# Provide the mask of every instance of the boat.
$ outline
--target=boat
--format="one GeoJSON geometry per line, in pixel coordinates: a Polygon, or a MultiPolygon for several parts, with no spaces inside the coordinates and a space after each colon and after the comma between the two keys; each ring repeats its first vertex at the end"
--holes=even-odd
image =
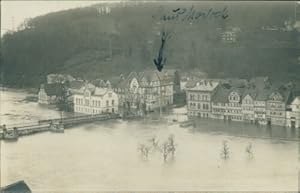
{"type": "Polygon", "coordinates": [[[5,140],[18,140],[18,133],[14,131],[9,131],[11,132],[6,132],[3,137],[5,140]]]}
{"type": "Polygon", "coordinates": [[[64,125],[62,124],[51,124],[50,127],[50,131],[56,133],[64,133],[64,125]]]}
{"type": "Polygon", "coordinates": [[[185,127],[183,128],[193,126],[195,125],[194,121],[185,121],[180,123],[180,127],[185,127]]]}

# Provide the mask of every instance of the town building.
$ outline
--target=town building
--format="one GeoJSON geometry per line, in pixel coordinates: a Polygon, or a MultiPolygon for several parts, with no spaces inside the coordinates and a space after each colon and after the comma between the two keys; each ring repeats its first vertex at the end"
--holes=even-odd
{"type": "Polygon", "coordinates": [[[249,122],[253,123],[255,119],[255,115],[254,104],[257,93],[255,89],[251,89],[247,88],[249,89],[245,89],[244,94],[243,92],[242,105],[241,103],[243,119],[245,122],[249,122]]]}
{"type": "Polygon", "coordinates": [[[243,121],[242,107],[241,102],[242,104],[243,89],[239,88],[232,88],[229,93],[228,98],[228,103],[225,104],[226,108],[226,109],[224,116],[225,121],[226,120],[239,121],[243,121]]]}
{"type": "Polygon", "coordinates": [[[81,92],[74,94],[74,99],[73,97],[74,103],[74,112],[79,113],[88,114],[92,114],[113,113],[117,113],[118,111],[118,97],[116,93],[110,88],[102,88],[96,87],[91,84],[87,84],[83,89],[82,87],[82,92],[81,92]]]}
{"type": "Polygon", "coordinates": [[[288,100],[290,100],[291,96],[291,91],[285,88],[280,88],[278,89],[273,89],[266,102],[266,112],[267,124],[270,125],[274,125],[285,126],[286,124],[286,111],[288,100]]]}
{"type": "Polygon", "coordinates": [[[200,80],[192,80],[187,83],[186,88],[187,105],[188,115],[191,116],[196,116],[200,117],[209,118],[211,117],[212,109],[211,104],[212,98],[219,83],[215,81],[204,79],[200,80]]]}
{"type": "Polygon", "coordinates": [[[294,98],[294,99],[289,106],[289,107],[286,113],[286,126],[292,128],[300,128],[300,96],[298,96],[294,98]]]}
{"type": "Polygon", "coordinates": [[[220,119],[225,120],[225,113],[227,110],[228,98],[229,92],[230,94],[230,89],[226,88],[222,86],[219,86],[215,93],[212,97],[212,118],[216,119],[220,119]]]}
{"type": "Polygon", "coordinates": [[[270,90],[266,89],[264,89],[257,92],[257,95],[254,101],[254,117],[255,123],[259,124],[260,125],[265,125],[267,124],[266,113],[266,101],[267,101],[270,90]]]}
{"type": "Polygon", "coordinates": [[[174,76],[163,70],[162,72],[154,71],[150,70],[146,70],[139,73],[135,72],[131,72],[125,80],[120,82],[115,88],[116,91],[120,97],[121,101],[120,106],[129,109],[140,109],[142,108],[147,111],[151,111],[158,108],[167,106],[173,104],[174,84],[173,79],[174,81],[174,76]]]}
{"type": "Polygon", "coordinates": [[[41,84],[38,94],[38,103],[41,104],[53,104],[57,103],[60,98],[61,97],[62,97],[64,93],[64,89],[62,84],[56,83],[52,83],[54,84],[41,84]]]}
{"type": "Polygon", "coordinates": [[[292,90],[295,89],[295,85],[291,83],[285,84],[271,84],[268,77],[256,77],[247,81],[242,79],[240,80],[233,79],[223,80],[217,80],[218,84],[215,88],[211,87],[208,91],[202,88],[206,81],[199,81],[195,80],[187,82],[186,87],[188,116],[195,116],[207,118],[219,119],[237,121],[241,121],[263,125],[267,124],[272,125],[295,127],[299,126],[299,111],[297,108],[299,105],[299,98],[292,100],[292,90]],[[204,96],[209,93],[209,96],[204,96]]]}

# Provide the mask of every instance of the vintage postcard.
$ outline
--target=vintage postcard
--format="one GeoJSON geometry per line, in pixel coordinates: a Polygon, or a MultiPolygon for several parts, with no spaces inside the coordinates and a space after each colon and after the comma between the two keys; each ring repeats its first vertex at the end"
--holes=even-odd
{"type": "Polygon", "coordinates": [[[105,1],[14,1],[3,0],[1,5],[0,124],[0,188],[2,193],[85,193],[118,192],[122,193],[165,192],[299,192],[300,79],[300,1],[135,1],[131,0],[105,1]]]}

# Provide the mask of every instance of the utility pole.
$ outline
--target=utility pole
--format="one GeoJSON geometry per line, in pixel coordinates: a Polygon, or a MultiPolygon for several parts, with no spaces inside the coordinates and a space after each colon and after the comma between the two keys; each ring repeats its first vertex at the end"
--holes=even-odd
{"type": "Polygon", "coordinates": [[[160,103],[159,101],[160,109],[160,119],[162,115],[162,103],[161,105],[162,101],[162,97],[161,92],[162,88],[161,90],[162,86],[160,81],[160,85],[159,89],[160,87],[159,92],[160,90],[159,95],[159,99],[160,103]]]}

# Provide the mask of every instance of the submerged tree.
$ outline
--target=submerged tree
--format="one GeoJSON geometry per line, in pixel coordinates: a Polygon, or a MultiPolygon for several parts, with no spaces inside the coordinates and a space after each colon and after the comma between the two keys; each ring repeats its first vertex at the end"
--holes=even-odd
{"type": "Polygon", "coordinates": [[[172,157],[173,158],[174,158],[175,150],[176,150],[175,145],[176,147],[174,140],[174,135],[170,135],[168,138],[168,140],[164,142],[163,146],[162,144],[161,150],[163,157],[164,162],[166,162],[170,153],[171,153],[172,157]]]}
{"type": "Polygon", "coordinates": [[[246,147],[246,149],[245,150],[248,156],[248,158],[253,158],[253,152],[252,143],[249,143],[246,147]]]}
{"type": "Polygon", "coordinates": [[[174,135],[170,135],[168,138],[169,151],[171,152],[173,157],[174,157],[174,155],[176,148],[175,149],[174,135]]]}
{"type": "Polygon", "coordinates": [[[160,149],[159,148],[159,141],[155,138],[157,137],[152,137],[150,140],[151,143],[154,150],[160,149]]]}
{"type": "Polygon", "coordinates": [[[150,148],[143,144],[140,144],[138,148],[138,149],[140,152],[141,156],[143,160],[148,160],[148,157],[150,148]]]}
{"type": "Polygon", "coordinates": [[[164,162],[168,161],[167,160],[168,155],[169,153],[169,149],[168,144],[166,141],[162,146],[162,153],[164,162]]]}
{"type": "Polygon", "coordinates": [[[221,151],[221,158],[225,160],[229,159],[229,153],[230,155],[229,147],[226,140],[225,141],[224,139],[223,144],[221,151]]]}

